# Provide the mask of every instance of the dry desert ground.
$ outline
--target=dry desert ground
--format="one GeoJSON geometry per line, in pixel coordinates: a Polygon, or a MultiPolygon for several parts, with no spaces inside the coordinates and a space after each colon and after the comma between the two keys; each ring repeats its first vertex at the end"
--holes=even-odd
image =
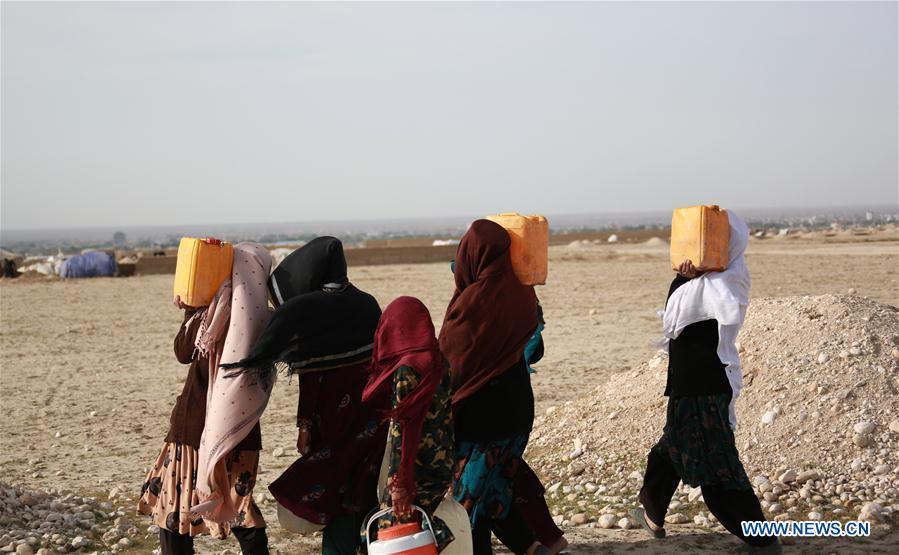
{"type": "MultiPolygon", "coordinates": [[[[146,532],[149,521],[132,513],[147,467],[153,462],[166,432],[170,410],[187,371],[172,355],[172,339],[180,323],[180,313],[171,304],[171,275],[141,277],[74,280],[36,279],[3,280],[0,288],[0,347],[2,351],[0,442],[0,474],[3,482],[32,489],[60,489],[106,502],[113,491],[112,506],[126,509],[125,520],[140,529],[122,552],[151,553],[155,538],[146,532]]],[[[552,248],[549,284],[538,288],[547,323],[545,333],[546,355],[533,378],[539,413],[585,394],[614,375],[646,362],[655,353],[649,343],[660,331],[655,311],[663,306],[671,276],[665,243],[642,245],[583,245],[552,248]]],[[[899,307],[899,237],[893,232],[860,237],[752,240],[748,256],[755,298],[849,293],[899,307]]],[[[651,542],[638,531],[567,527],[572,553],[732,552],[739,544],[726,534],[686,525],[676,527],[666,543],[651,542]]],[[[454,286],[448,263],[350,267],[351,281],[375,295],[383,306],[399,295],[414,295],[426,302],[438,327],[454,286]]],[[[262,422],[264,447],[256,493],[261,493],[294,460],[296,384],[280,380],[262,422]]],[[[884,531],[873,540],[815,541],[789,547],[794,552],[896,552],[897,533],[884,531]]],[[[270,502],[261,504],[270,524],[273,553],[315,553],[317,538],[298,538],[280,531],[270,502]]],[[[197,543],[201,553],[237,552],[235,541],[197,543]]],[[[87,552],[107,550],[97,538],[87,552]]]]}

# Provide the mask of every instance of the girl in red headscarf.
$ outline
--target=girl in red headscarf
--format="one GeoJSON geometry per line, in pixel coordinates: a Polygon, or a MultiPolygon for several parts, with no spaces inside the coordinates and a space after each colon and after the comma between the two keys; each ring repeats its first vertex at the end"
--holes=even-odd
{"type": "Polygon", "coordinates": [[[397,523],[411,522],[419,517],[410,507],[416,505],[428,513],[440,551],[454,539],[447,525],[433,514],[449,489],[453,471],[453,432],[450,377],[447,364],[439,349],[434,327],[428,310],[417,298],[401,297],[392,302],[383,312],[375,335],[370,379],[363,393],[363,402],[389,394],[392,398],[392,409],[384,415],[391,421],[388,436],[388,486],[381,502],[382,509],[392,505],[394,513],[379,523],[381,528],[397,523]]]}

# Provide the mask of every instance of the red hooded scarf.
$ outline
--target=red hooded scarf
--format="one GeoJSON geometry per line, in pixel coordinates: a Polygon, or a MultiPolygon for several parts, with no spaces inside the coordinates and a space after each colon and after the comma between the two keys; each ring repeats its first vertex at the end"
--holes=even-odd
{"type": "Polygon", "coordinates": [[[392,388],[392,377],[396,369],[405,366],[413,368],[420,378],[418,386],[387,413],[385,418],[394,420],[401,425],[402,435],[401,460],[398,472],[394,479],[394,484],[404,487],[414,500],[416,492],[414,468],[421,439],[423,423],[434,398],[435,392],[441,381],[445,366],[444,359],[439,350],[434,328],[429,312],[422,302],[412,297],[404,296],[396,299],[384,310],[375,334],[372,356],[371,374],[368,383],[363,392],[362,400],[366,401],[392,388]]]}

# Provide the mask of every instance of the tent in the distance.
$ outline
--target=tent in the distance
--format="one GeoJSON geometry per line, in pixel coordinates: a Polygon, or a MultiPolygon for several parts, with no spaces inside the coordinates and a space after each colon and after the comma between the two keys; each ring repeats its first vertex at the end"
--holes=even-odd
{"type": "Polygon", "coordinates": [[[107,253],[96,251],[92,251],[77,255],[72,257],[63,262],[60,268],[59,273],[61,277],[66,278],[107,277],[116,275],[117,265],[114,257],[107,253]]]}

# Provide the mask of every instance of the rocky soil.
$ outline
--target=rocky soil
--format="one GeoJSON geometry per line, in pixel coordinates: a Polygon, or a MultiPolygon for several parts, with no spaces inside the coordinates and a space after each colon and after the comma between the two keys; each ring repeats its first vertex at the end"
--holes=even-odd
{"type": "MultiPolygon", "coordinates": [[[[114,490],[108,495],[109,499],[101,501],[96,497],[83,497],[53,489],[46,491],[31,490],[0,483],[0,553],[15,553],[19,555],[48,555],[56,553],[89,552],[108,554],[116,553],[138,546],[147,532],[155,534],[156,530],[141,530],[132,523],[133,512],[119,505],[118,498],[120,494],[114,490]]],[[[34,466],[39,466],[41,461],[33,461],[34,466]]]]}
{"type": "MultiPolygon", "coordinates": [[[[897,308],[852,295],[826,295],[753,300],[740,340],[744,366],[744,390],[737,403],[738,425],[736,435],[741,457],[768,517],[777,520],[862,519],[882,528],[899,524],[899,316],[897,308]]],[[[602,528],[633,528],[626,512],[636,504],[647,452],[660,435],[664,424],[666,399],[663,395],[668,360],[661,353],[633,370],[616,375],[584,397],[547,410],[536,425],[529,450],[531,462],[544,476],[556,520],[561,524],[602,528]]],[[[722,530],[702,503],[701,490],[684,485],[675,496],[666,521],[671,524],[691,524],[722,530]]]]}

